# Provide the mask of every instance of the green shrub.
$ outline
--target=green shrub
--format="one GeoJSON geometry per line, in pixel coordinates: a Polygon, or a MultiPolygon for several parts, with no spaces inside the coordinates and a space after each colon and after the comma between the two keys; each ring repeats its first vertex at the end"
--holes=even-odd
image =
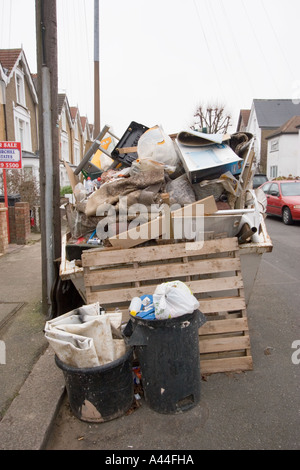
{"type": "Polygon", "coordinates": [[[72,188],[70,185],[69,186],[65,186],[61,188],[60,189],[60,196],[62,196],[62,197],[66,194],[71,194],[73,193],[72,188]]]}

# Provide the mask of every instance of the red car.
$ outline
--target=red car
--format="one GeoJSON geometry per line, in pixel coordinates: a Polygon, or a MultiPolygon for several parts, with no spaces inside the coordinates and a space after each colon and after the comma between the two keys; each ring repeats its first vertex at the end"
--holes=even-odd
{"type": "Polygon", "coordinates": [[[300,221],[300,180],[282,180],[278,181],[268,181],[259,187],[265,192],[267,199],[267,204],[266,213],[270,215],[275,215],[281,217],[284,223],[288,225],[293,223],[293,221],[300,221]]]}

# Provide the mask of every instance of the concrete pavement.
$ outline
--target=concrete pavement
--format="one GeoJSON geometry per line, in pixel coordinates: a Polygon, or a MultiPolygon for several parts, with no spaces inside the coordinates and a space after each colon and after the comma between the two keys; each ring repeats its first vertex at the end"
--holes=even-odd
{"type": "Polygon", "coordinates": [[[300,259],[299,236],[300,224],[290,227],[284,226],[281,221],[267,218],[267,226],[274,245],[274,252],[264,255],[247,311],[249,320],[251,347],[254,364],[254,371],[238,374],[215,374],[202,381],[201,404],[187,412],[176,415],[162,415],[151,411],[143,401],[141,407],[129,415],[101,424],[84,423],[75,418],[70,411],[64,389],[64,380],[61,371],[55,366],[53,354],[47,347],[42,330],[45,322],[38,306],[41,300],[40,255],[40,242],[13,250],[0,258],[1,279],[0,292],[1,324],[0,339],[6,343],[7,365],[0,365],[0,401],[2,417],[0,424],[0,449],[96,450],[126,450],[134,454],[135,450],[201,449],[300,450],[300,364],[292,363],[292,342],[300,339],[299,323],[300,259]]]}
{"type": "Polygon", "coordinates": [[[40,235],[32,233],[31,239],[27,245],[10,245],[5,254],[0,257],[0,270],[1,274],[0,293],[0,340],[5,347],[5,357],[1,356],[0,367],[0,449],[29,450],[42,448],[64,391],[64,381],[62,375],[55,365],[53,354],[49,349],[43,333],[45,318],[41,311],[41,284],[41,250],[40,235]]]}

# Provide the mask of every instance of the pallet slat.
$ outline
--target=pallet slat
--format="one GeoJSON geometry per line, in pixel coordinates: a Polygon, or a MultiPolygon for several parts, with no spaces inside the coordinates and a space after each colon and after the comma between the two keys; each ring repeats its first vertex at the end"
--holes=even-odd
{"type": "Polygon", "coordinates": [[[249,371],[253,370],[253,361],[251,356],[240,357],[219,359],[203,360],[200,354],[200,364],[201,374],[205,375],[206,374],[221,373],[228,372],[232,372],[249,371]]]}
{"type": "Polygon", "coordinates": [[[97,249],[83,252],[82,257],[87,303],[99,302],[107,310],[117,307],[122,310],[124,318],[128,319],[128,307],[132,297],[153,294],[157,285],[163,282],[180,279],[188,286],[199,301],[201,312],[206,315],[207,321],[199,330],[199,350],[202,374],[251,370],[253,367],[250,346],[250,340],[238,243],[236,238],[226,238],[215,240],[207,240],[203,243],[195,242],[166,244],[125,249],[97,249]]]}
{"type": "Polygon", "coordinates": [[[153,279],[170,278],[178,277],[178,272],[181,276],[189,276],[196,275],[200,273],[203,275],[224,272],[228,272],[240,269],[240,260],[231,258],[223,258],[221,259],[204,260],[188,261],[190,262],[160,265],[156,265],[129,267],[125,268],[119,267],[118,271],[115,269],[106,269],[90,271],[84,273],[85,280],[85,284],[89,286],[105,284],[111,285],[129,282],[144,281],[153,279]]]}
{"type": "Polygon", "coordinates": [[[239,250],[237,238],[226,238],[216,240],[208,240],[204,242],[195,242],[179,243],[153,246],[149,246],[126,249],[118,249],[106,248],[89,250],[82,253],[82,262],[84,267],[105,266],[112,266],[116,264],[125,263],[143,262],[152,261],[158,261],[175,258],[180,258],[188,256],[205,255],[239,250]]]}

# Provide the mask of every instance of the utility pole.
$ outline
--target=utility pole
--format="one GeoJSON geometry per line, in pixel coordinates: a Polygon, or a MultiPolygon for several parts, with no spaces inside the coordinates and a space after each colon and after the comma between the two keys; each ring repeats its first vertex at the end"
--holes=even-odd
{"type": "Polygon", "coordinates": [[[94,0],[94,135],[97,136],[100,131],[100,75],[99,42],[99,0],[94,0]]]}
{"type": "Polygon", "coordinates": [[[55,262],[61,255],[61,233],[60,200],[59,152],[58,129],[58,110],[57,101],[58,97],[57,60],[57,33],[56,0],[36,0],[36,31],[38,86],[39,112],[39,135],[40,169],[41,217],[41,245],[42,267],[42,290],[43,312],[48,318],[55,316],[55,307],[51,300],[52,290],[57,277],[55,262]]]}

